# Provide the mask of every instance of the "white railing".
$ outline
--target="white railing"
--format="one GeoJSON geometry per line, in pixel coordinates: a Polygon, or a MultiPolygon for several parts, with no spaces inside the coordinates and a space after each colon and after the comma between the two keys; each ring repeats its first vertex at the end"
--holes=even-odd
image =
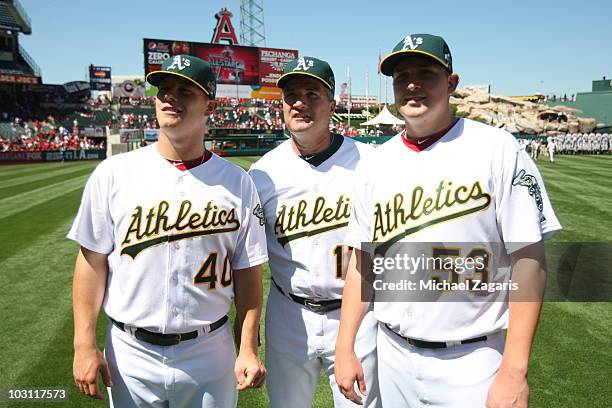
{"type": "Polygon", "coordinates": [[[20,44],[19,46],[19,53],[20,53],[22,57],[34,72],[35,75],[40,77],[41,76],[41,72],[40,68],[36,63],[34,60],[26,51],[20,44]]]}

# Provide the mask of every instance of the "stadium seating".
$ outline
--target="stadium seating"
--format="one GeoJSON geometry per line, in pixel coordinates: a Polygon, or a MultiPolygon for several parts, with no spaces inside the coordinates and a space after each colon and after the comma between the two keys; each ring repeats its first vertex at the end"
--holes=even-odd
{"type": "Polygon", "coordinates": [[[10,9],[10,5],[4,3],[0,3],[0,26],[9,27],[20,27],[20,24],[14,16],[10,9]]]}
{"type": "Polygon", "coordinates": [[[13,126],[11,122],[0,122],[0,135],[10,139],[15,138],[17,135],[15,131],[13,130],[13,126]]]}

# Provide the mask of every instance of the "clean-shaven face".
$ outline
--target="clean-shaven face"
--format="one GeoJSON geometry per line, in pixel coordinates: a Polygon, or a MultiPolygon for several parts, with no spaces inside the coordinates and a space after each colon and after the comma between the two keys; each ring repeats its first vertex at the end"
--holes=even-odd
{"type": "Polygon", "coordinates": [[[296,134],[313,131],[320,131],[329,130],[329,122],[335,108],[335,101],[329,99],[329,90],[322,81],[307,76],[298,75],[288,81],[282,91],[283,101],[283,111],[285,124],[291,133],[296,134]]]}
{"type": "Polygon", "coordinates": [[[190,81],[181,77],[172,75],[167,75],[158,85],[159,90],[155,100],[156,114],[160,128],[189,129],[199,126],[205,125],[207,119],[211,112],[209,105],[211,103],[205,93],[198,87],[190,81]]]}
{"type": "Polygon", "coordinates": [[[412,55],[405,58],[394,67],[393,74],[393,87],[396,107],[405,120],[416,120],[420,118],[434,118],[440,115],[448,115],[448,98],[456,88],[458,81],[458,75],[449,75],[443,66],[431,58],[419,55],[412,55]]]}

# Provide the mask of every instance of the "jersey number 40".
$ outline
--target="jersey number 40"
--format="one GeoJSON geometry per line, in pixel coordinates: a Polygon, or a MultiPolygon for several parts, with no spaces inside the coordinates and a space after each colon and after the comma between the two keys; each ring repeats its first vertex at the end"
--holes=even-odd
{"type": "Polygon", "coordinates": [[[217,252],[211,252],[203,263],[194,277],[194,284],[208,284],[208,290],[215,290],[218,283],[223,287],[226,287],[232,284],[233,272],[229,263],[229,260],[227,256],[223,259],[222,266],[222,270],[220,274],[217,273],[217,262],[219,257],[217,252]],[[217,281],[219,275],[219,282],[217,281]]]}

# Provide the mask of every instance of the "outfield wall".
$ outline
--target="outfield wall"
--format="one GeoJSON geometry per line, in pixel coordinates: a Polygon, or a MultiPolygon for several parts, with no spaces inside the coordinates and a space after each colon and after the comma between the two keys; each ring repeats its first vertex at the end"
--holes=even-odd
{"type": "Polygon", "coordinates": [[[10,164],[27,163],[48,162],[69,161],[92,160],[102,160],[106,158],[106,149],[88,149],[86,150],[71,150],[61,151],[57,150],[51,151],[23,151],[17,152],[13,151],[0,153],[0,164],[10,164]]]}

